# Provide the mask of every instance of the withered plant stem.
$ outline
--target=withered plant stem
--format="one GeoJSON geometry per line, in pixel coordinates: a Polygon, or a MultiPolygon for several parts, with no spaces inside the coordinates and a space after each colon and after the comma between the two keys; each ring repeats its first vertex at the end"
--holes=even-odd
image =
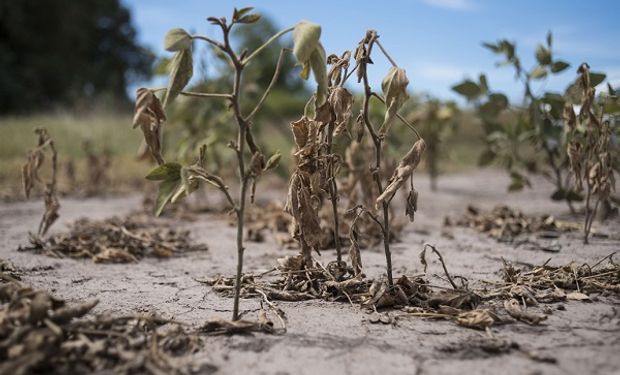
{"type": "MultiPolygon", "coordinates": [[[[380,171],[382,154],[381,153],[383,138],[378,135],[370,121],[369,112],[370,99],[373,94],[369,84],[366,70],[365,69],[362,79],[364,87],[364,96],[362,114],[363,121],[372,138],[373,144],[375,148],[375,165],[372,171],[373,177],[379,192],[383,192],[383,188],[381,180],[381,175],[380,171]]],[[[382,202],[383,216],[383,224],[381,227],[383,236],[384,250],[386,258],[386,263],[388,283],[389,287],[393,287],[392,263],[390,245],[389,202],[382,202]]],[[[368,43],[367,57],[371,55],[372,48],[377,38],[372,38],[368,43]]]]}
{"type": "Polygon", "coordinates": [[[340,266],[342,259],[339,229],[338,203],[338,190],[335,177],[332,157],[333,145],[334,122],[332,121],[328,125],[327,142],[327,155],[329,159],[328,162],[328,181],[330,197],[334,219],[334,240],[337,256],[337,262],[340,266]]]}

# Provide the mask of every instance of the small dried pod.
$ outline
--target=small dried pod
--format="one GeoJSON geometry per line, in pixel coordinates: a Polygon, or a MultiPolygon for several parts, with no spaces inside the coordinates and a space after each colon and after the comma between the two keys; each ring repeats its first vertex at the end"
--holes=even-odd
{"type": "Polygon", "coordinates": [[[406,203],[406,214],[409,218],[410,222],[414,222],[414,217],[417,210],[418,192],[414,189],[412,188],[408,195],[406,203]]]}
{"type": "Polygon", "coordinates": [[[329,102],[331,109],[335,115],[335,123],[334,136],[338,136],[347,130],[347,125],[350,119],[352,113],[353,95],[346,89],[342,87],[337,87],[332,90],[329,98],[329,102]]]}
{"type": "Polygon", "coordinates": [[[133,120],[133,128],[140,126],[143,133],[145,141],[152,155],[159,165],[164,164],[164,160],[161,151],[160,135],[161,129],[161,125],[166,119],[162,104],[153,91],[145,88],[139,88],[136,93],[136,101],[133,120]]]}
{"type": "Polygon", "coordinates": [[[385,202],[389,202],[398,190],[411,175],[420,162],[422,154],[424,153],[426,146],[424,139],[418,139],[412,147],[399,163],[394,172],[390,180],[390,184],[385,189],[381,195],[376,200],[376,206],[379,207],[385,202]]]}

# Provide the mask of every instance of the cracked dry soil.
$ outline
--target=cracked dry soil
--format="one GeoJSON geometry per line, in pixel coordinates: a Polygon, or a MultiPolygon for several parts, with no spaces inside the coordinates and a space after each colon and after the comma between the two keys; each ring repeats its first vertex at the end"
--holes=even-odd
{"type": "MultiPolygon", "coordinates": [[[[594,296],[593,302],[568,301],[550,305],[552,312],[541,325],[534,326],[518,323],[491,327],[495,336],[518,344],[521,349],[497,353],[477,345],[486,333],[458,326],[451,322],[409,317],[390,325],[371,324],[365,311],[346,303],[321,301],[277,302],[288,317],[288,332],[283,335],[208,336],[193,360],[211,364],[210,370],[217,373],[286,374],[470,374],[620,374],[620,298],[616,295],[594,296]],[[554,358],[556,363],[534,359],[523,352],[535,353],[540,358],[554,358]]],[[[209,250],[166,259],[146,258],[135,264],[96,264],[90,260],[58,259],[15,250],[28,242],[27,233],[38,225],[42,202],[0,204],[0,258],[9,260],[23,272],[23,282],[51,291],[57,296],[76,301],[92,298],[101,300],[93,312],[118,314],[155,311],[167,317],[198,325],[213,316],[230,317],[233,300],[221,297],[196,280],[221,274],[233,276],[236,262],[235,231],[221,215],[201,214],[196,221],[175,221],[171,224],[190,230],[195,241],[207,243],[209,250]]],[[[580,233],[563,233],[553,245],[561,251],[552,253],[528,247],[499,242],[467,228],[450,227],[451,237],[442,235],[444,216],[459,217],[470,203],[488,210],[497,204],[507,204],[530,214],[551,214],[564,220],[579,221],[580,217],[569,216],[565,204],[549,201],[550,189],[538,180],[533,189],[518,194],[507,194],[505,176],[495,170],[442,176],[438,192],[429,192],[427,179],[419,178],[420,200],[415,224],[407,224],[399,242],[393,245],[394,275],[421,273],[423,268],[418,257],[424,243],[434,244],[442,252],[451,274],[466,276],[474,286],[484,280],[499,280],[503,258],[517,266],[524,264],[540,265],[550,258],[550,265],[562,265],[571,262],[594,262],[620,248],[620,220],[616,217],[603,225],[595,224],[595,229],[610,236],[592,238],[592,244],[583,246],[580,233]]],[[[106,199],[61,200],[61,218],[50,233],[66,231],[66,225],[80,217],[98,219],[125,214],[140,206],[141,196],[106,199]]],[[[269,235],[264,243],[246,243],[245,272],[259,272],[273,267],[277,258],[296,253],[279,247],[269,235]]],[[[384,273],[384,257],[381,246],[361,251],[366,273],[371,278],[384,273]]],[[[253,318],[260,307],[258,300],[242,300],[240,308],[253,318]]],[[[429,276],[442,273],[439,263],[434,257],[429,265],[429,276]]],[[[325,263],[334,258],[334,251],[324,251],[318,259],[325,263]]],[[[286,197],[270,191],[272,196],[286,197]]]]}

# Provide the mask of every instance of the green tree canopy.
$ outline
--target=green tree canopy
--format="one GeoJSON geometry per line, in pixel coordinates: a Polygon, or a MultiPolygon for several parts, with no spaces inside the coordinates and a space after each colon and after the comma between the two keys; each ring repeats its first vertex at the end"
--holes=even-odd
{"type": "Polygon", "coordinates": [[[77,103],[91,100],[102,95],[109,95],[121,101],[126,100],[126,87],[129,82],[149,78],[153,59],[152,53],[136,42],[136,32],[132,24],[130,12],[117,0],[95,0],[83,1],[61,0],[17,0],[0,2],[0,113],[30,112],[44,110],[56,106],[71,106],[77,103]]]}

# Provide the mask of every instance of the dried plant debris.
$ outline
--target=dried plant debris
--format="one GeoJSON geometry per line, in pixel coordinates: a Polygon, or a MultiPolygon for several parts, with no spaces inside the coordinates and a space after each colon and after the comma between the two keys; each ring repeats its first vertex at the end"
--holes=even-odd
{"type": "MultiPolygon", "coordinates": [[[[516,237],[522,234],[527,234],[541,232],[554,232],[559,233],[579,230],[580,226],[574,223],[558,220],[551,215],[533,216],[529,216],[517,209],[502,205],[494,207],[491,211],[485,211],[470,205],[465,215],[454,223],[457,225],[472,228],[487,235],[501,241],[511,241],[516,237]]],[[[448,219],[445,224],[452,225],[451,221],[448,219]]]]}
{"type": "Polygon", "coordinates": [[[80,219],[73,223],[68,232],[56,235],[46,240],[32,238],[33,246],[20,250],[33,250],[54,257],[89,258],[98,263],[121,263],[136,262],[142,258],[147,257],[165,258],[191,251],[203,251],[208,248],[204,245],[193,244],[190,239],[190,234],[188,230],[180,230],[173,227],[168,222],[154,218],[147,214],[140,212],[134,212],[125,217],[115,217],[103,220],[80,219]]]}
{"type": "MultiPolygon", "coordinates": [[[[97,305],[97,300],[73,304],[57,298],[42,290],[36,290],[17,281],[10,281],[5,277],[0,277],[0,374],[12,374],[16,375],[38,373],[61,374],[89,374],[102,371],[118,374],[144,373],[149,374],[185,374],[193,372],[184,355],[197,351],[200,346],[200,338],[187,332],[179,323],[151,315],[114,317],[105,315],[93,316],[89,313],[97,305]]],[[[5,276],[5,272],[0,272],[0,276],[5,276]]]]}
{"type": "Polygon", "coordinates": [[[515,268],[509,264],[504,264],[503,275],[504,281],[517,285],[523,285],[530,289],[535,299],[539,302],[554,302],[568,299],[582,301],[589,301],[587,293],[620,293],[620,264],[614,262],[613,258],[616,253],[612,253],[594,264],[579,264],[572,262],[563,266],[550,266],[546,263],[528,270],[515,268]],[[565,290],[576,291],[576,293],[566,293],[565,290]]]}

